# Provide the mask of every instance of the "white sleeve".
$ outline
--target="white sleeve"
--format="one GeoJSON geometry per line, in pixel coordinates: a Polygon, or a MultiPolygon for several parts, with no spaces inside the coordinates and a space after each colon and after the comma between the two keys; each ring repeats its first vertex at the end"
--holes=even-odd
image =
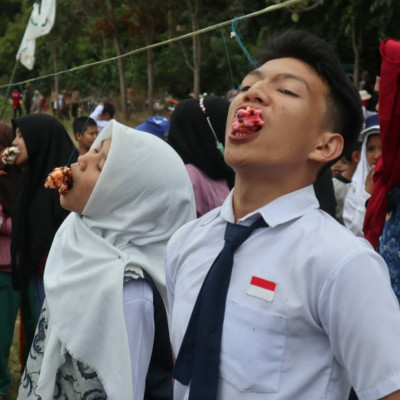
{"type": "Polygon", "coordinates": [[[146,378],[150,362],[153,347],[155,330],[154,319],[153,293],[150,285],[144,279],[133,279],[124,284],[123,296],[123,300],[125,320],[129,343],[129,347],[131,362],[133,391],[135,399],[143,399],[144,397],[146,378]]]}
{"type": "Polygon", "coordinates": [[[94,119],[96,122],[97,124],[100,121],[99,118],[103,110],[104,106],[102,104],[98,104],[91,114],[90,113],[90,118],[94,119]]]}
{"type": "MultiPolygon", "coordinates": [[[[360,197],[356,199],[354,196],[347,196],[345,201],[346,203],[343,212],[343,218],[345,226],[352,231],[355,235],[360,237],[364,237],[363,231],[363,227],[366,210],[365,202],[370,198],[370,194],[369,194],[364,190],[360,193],[360,197]]],[[[355,189],[350,186],[349,191],[355,189]]]]}
{"type": "Polygon", "coordinates": [[[336,359],[348,372],[350,380],[360,400],[379,399],[399,389],[400,385],[400,320],[399,303],[392,290],[386,264],[380,256],[372,250],[368,251],[363,250],[349,257],[331,273],[321,292],[318,312],[323,326],[329,338],[332,350],[336,359]]]}

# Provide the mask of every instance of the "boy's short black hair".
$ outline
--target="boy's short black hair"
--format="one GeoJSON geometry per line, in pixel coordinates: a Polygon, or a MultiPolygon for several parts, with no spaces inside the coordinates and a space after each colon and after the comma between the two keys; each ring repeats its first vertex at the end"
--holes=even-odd
{"type": "Polygon", "coordinates": [[[281,33],[276,33],[271,35],[265,48],[259,53],[258,61],[261,65],[268,61],[281,58],[294,58],[304,62],[313,68],[328,86],[330,91],[327,100],[326,126],[334,132],[342,135],[344,139],[344,146],[342,154],[347,154],[349,149],[357,139],[362,127],[363,117],[359,92],[341,67],[339,60],[331,46],[325,41],[309,32],[304,30],[289,30],[281,33]]]}
{"type": "Polygon", "coordinates": [[[97,125],[96,121],[91,118],[87,116],[83,116],[76,118],[73,122],[73,128],[74,136],[76,133],[83,134],[86,129],[90,126],[97,126],[97,125]]]}
{"type": "Polygon", "coordinates": [[[347,160],[351,162],[352,160],[352,154],[354,151],[361,152],[362,144],[363,143],[359,140],[356,140],[349,148],[346,154],[345,152],[343,155],[347,160]]]}
{"type": "Polygon", "coordinates": [[[102,114],[109,114],[111,118],[113,118],[115,111],[114,105],[108,102],[105,102],[103,107],[102,114]]]}

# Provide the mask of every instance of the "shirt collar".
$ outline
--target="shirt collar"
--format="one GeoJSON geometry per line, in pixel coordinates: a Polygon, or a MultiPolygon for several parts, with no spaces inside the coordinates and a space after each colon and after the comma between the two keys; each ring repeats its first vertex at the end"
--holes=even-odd
{"type": "MultiPolygon", "coordinates": [[[[260,214],[270,227],[274,227],[300,217],[310,210],[319,208],[319,203],[316,197],[313,185],[308,186],[287,194],[278,198],[262,207],[248,214],[239,220],[238,223],[248,225],[255,221],[260,214]]],[[[234,216],[232,206],[233,189],[226,199],[221,208],[220,217],[229,222],[234,222],[234,216]]]]}

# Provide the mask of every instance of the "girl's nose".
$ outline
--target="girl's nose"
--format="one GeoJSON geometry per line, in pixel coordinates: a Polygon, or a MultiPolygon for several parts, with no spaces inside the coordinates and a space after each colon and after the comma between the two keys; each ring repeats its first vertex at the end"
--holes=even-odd
{"type": "Polygon", "coordinates": [[[80,169],[83,170],[86,168],[87,164],[86,158],[87,158],[85,153],[84,155],[80,155],[77,159],[77,163],[80,169]]]}

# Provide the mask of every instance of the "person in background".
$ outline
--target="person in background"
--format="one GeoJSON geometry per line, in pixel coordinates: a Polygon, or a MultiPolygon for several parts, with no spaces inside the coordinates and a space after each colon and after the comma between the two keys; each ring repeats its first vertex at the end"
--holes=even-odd
{"type": "Polygon", "coordinates": [[[14,88],[11,93],[11,98],[12,104],[11,104],[13,111],[13,117],[15,118],[22,115],[22,110],[21,106],[22,98],[22,94],[18,87],[14,87],[14,88]]]}
{"type": "Polygon", "coordinates": [[[12,165],[7,165],[2,162],[1,157],[5,149],[10,146],[13,138],[11,126],[0,122],[0,399],[5,399],[11,383],[10,374],[8,365],[9,361],[9,357],[20,298],[19,293],[13,289],[11,275],[11,259],[10,248],[12,227],[11,220],[11,211],[14,191],[19,175],[18,168],[12,165]]]}
{"type": "Polygon", "coordinates": [[[45,278],[46,298],[18,395],[19,400],[60,398],[71,399],[138,399],[172,400],[172,358],[165,305],[166,299],[165,276],[163,268],[164,251],[168,239],[178,228],[195,217],[194,200],[190,182],[181,159],[167,144],[152,135],[129,128],[112,120],[103,130],[94,143],[89,152],[79,157],[78,162],[71,165],[73,184],[71,190],[60,196],[61,205],[72,212],[55,235],[46,265],[45,278]]]}
{"type": "Polygon", "coordinates": [[[227,97],[230,102],[239,94],[239,90],[235,88],[233,88],[229,90],[227,94],[227,97]]]}
{"type": "Polygon", "coordinates": [[[91,118],[96,121],[98,128],[98,133],[100,133],[103,128],[107,125],[110,120],[114,118],[115,110],[114,106],[112,103],[108,102],[102,102],[98,104],[90,115],[90,119],[91,118]]]}
{"type": "Polygon", "coordinates": [[[30,114],[31,110],[32,102],[32,86],[30,82],[29,82],[25,84],[25,89],[23,95],[23,99],[25,107],[26,113],[27,115],[30,114]]]}
{"type": "Polygon", "coordinates": [[[363,227],[366,210],[366,204],[369,199],[373,189],[373,176],[377,160],[382,155],[381,146],[379,120],[377,114],[367,118],[365,128],[361,133],[362,143],[360,160],[353,175],[343,206],[343,217],[344,225],[356,235],[364,238],[363,227]]]}
{"type": "Polygon", "coordinates": [[[331,166],[331,173],[332,177],[334,177],[340,174],[342,171],[344,167],[343,162],[342,163],[343,158],[340,159],[332,165],[331,166]]]}
{"type": "Polygon", "coordinates": [[[343,217],[343,213],[344,201],[347,195],[348,190],[354,173],[360,160],[361,142],[357,141],[348,152],[346,155],[345,155],[338,161],[335,164],[340,172],[333,177],[333,183],[337,205],[335,214],[335,218],[342,224],[344,224],[343,217]]]}
{"type": "Polygon", "coordinates": [[[368,103],[372,96],[365,90],[361,90],[359,91],[362,104],[362,108],[365,122],[370,116],[376,115],[377,113],[376,111],[372,111],[368,109],[367,110],[368,103]]]}
{"type": "Polygon", "coordinates": [[[64,103],[64,97],[63,93],[58,93],[58,95],[54,94],[53,109],[53,114],[62,120],[64,117],[63,113],[64,103]]]}
{"type": "Polygon", "coordinates": [[[75,86],[72,90],[71,97],[71,114],[74,119],[78,118],[79,107],[80,97],[80,92],[78,88],[76,87],[75,86]]]}
{"type": "Polygon", "coordinates": [[[56,116],[57,102],[56,103],[57,96],[55,88],[52,88],[50,96],[50,101],[52,109],[52,112],[54,116],[56,116]]]}
{"type": "Polygon", "coordinates": [[[40,113],[41,111],[41,105],[42,97],[41,93],[37,90],[35,90],[33,96],[32,101],[32,105],[33,113],[40,113]]]}
{"type": "Polygon", "coordinates": [[[21,171],[16,187],[12,211],[12,226],[11,259],[13,287],[21,292],[21,316],[26,340],[25,344],[24,359],[26,359],[45,294],[43,288],[43,274],[48,252],[55,234],[68,212],[60,206],[58,193],[45,188],[44,182],[48,174],[56,167],[65,166],[76,160],[77,156],[76,148],[62,124],[55,118],[46,114],[31,114],[11,121],[15,138],[12,143],[21,151],[15,160],[15,165],[19,167],[21,171]]]}
{"type": "Polygon", "coordinates": [[[362,104],[366,106],[367,111],[372,111],[372,113],[375,109],[378,98],[376,91],[374,89],[374,80],[373,76],[367,71],[365,70],[360,73],[359,90],[360,92],[363,91],[367,92],[370,96],[366,104],[362,104]]]}
{"type": "Polygon", "coordinates": [[[225,160],[235,171],[235,186],[222,206],[185,225],[174,234],[167,245],[165,261],[172,345],[176,358],[174,370],[174,399],[263,400],[269,398],[282,400],[347,399],[352,384],[361,399],[399,400],[400,396],[400,309],[391,287],[386,264],[366,240],[357,237],[320,209],[313,187],[319,173],[348,151],[361,130],[363,118],[359,93],[343,70],[329,43],[304,30],[287,30],[279,34],[269,33],[268,42],[258,60],[260,66],[246,75],[242,82],[241,91],[231,103],[226,123],[225,160]]]}
{"type": "Polygon", "coordinates": [[[68,90],[64,89],[62,93],[63,97],[63,103],[61,109],[61,113],[60,115],[61,119],[65,119],[70,120],[70,116],[71,98],[71,94],[68,90]]]}
{"type": "Polygon", "coordinates": [[[91,118],[86,116],[82,116],[75,119],[73,123],[73,128],[74,136],[78,142],[79,145],[78,150],[79,154],[82,155],[86,153],[90,148],[98,135],[98,128],[96,122],[91,118]]]}
{"type": "Polygon", "coordinates": [[[194,189],[196,204],[197,216],[201,216],[212,209],[221,205],[227,196],[233,184],[234,176],[233,170],[225,163],[223,155],[226,118],[230,102],[223,97],[213,96],[208,96],[201,99],[185,99],[178,104],[171,116],[168,137],[168,142],[180,156],[185,164],[194,189]]]}
{"type": "Polygon", "coordinates": [[[149,118],[144,122],[135,127],[136,130],[147,132],[152,134],[164,140],[167,140],[167,137],[170,126],[168,119],[163,116],[156,115],[149,118]]]}

